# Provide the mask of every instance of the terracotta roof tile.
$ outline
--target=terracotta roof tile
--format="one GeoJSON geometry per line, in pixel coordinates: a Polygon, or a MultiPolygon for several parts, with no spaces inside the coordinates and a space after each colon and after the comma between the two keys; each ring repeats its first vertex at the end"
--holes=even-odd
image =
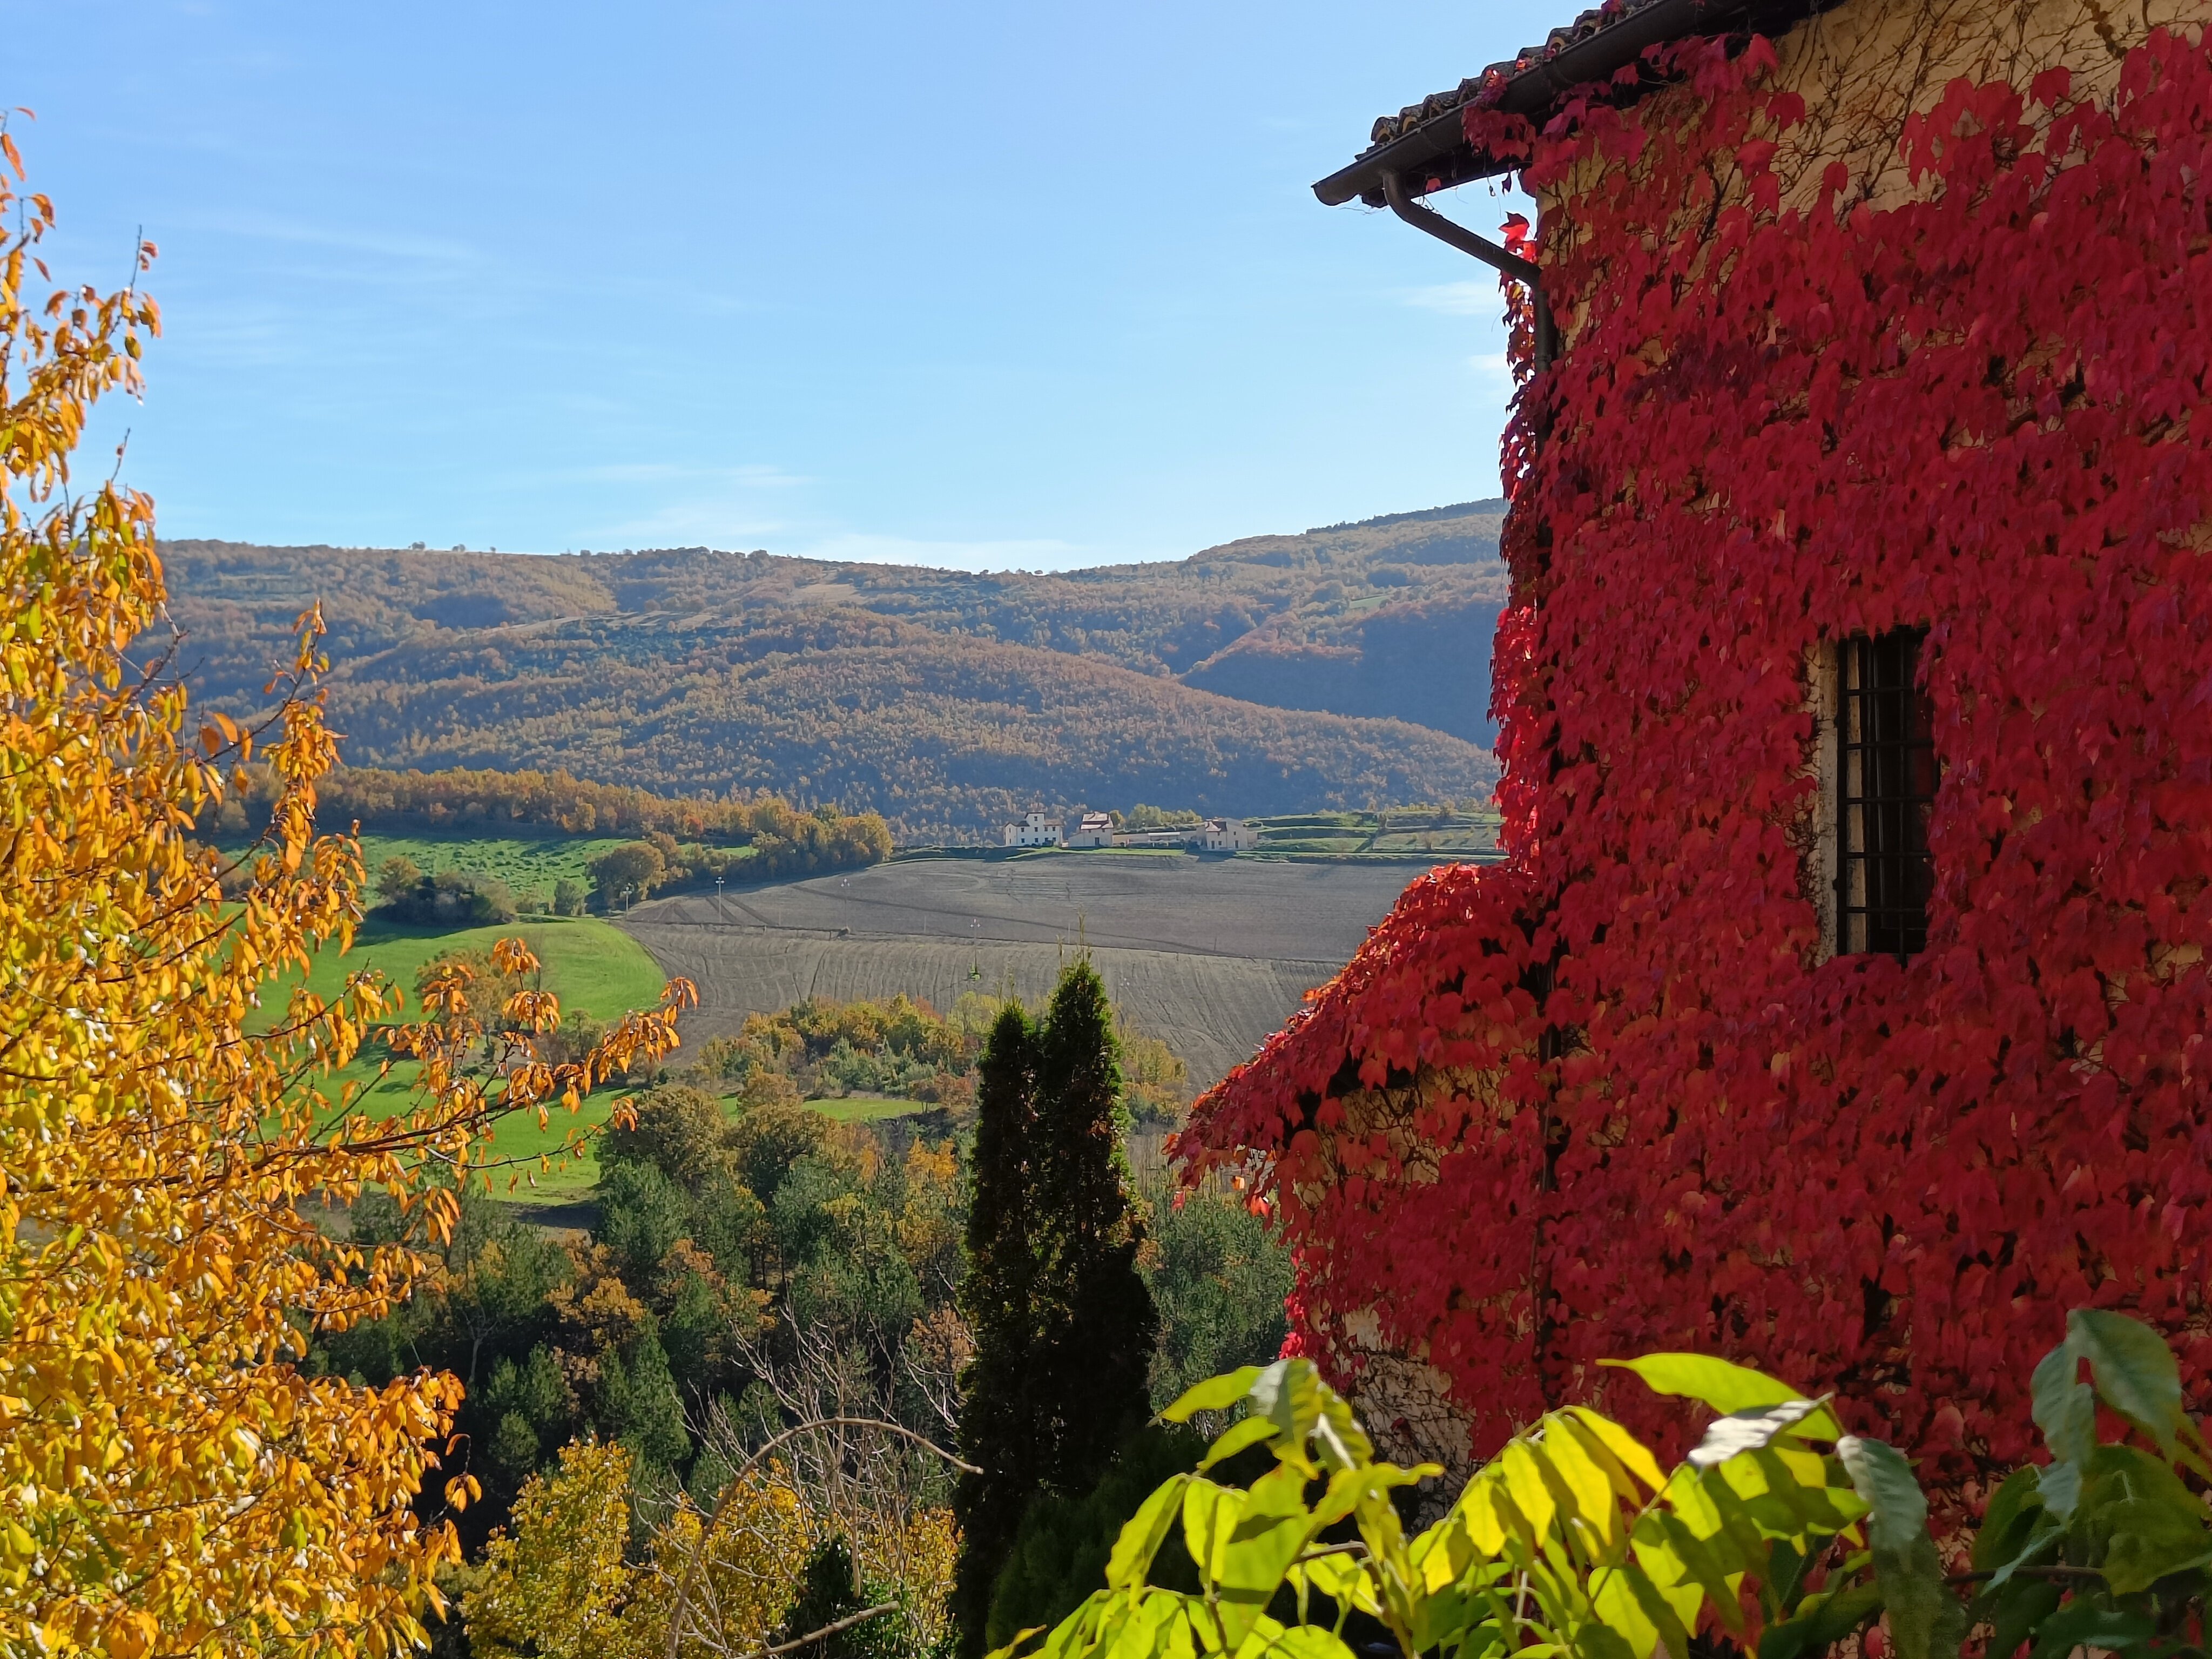
{"type": "Polygon", "coordinates": [[[1607,3],[1584,10],[1571,22],[1553,29],[1541,44],[1523,48],[1513,59],[1492,64],[1480,75],[1462,80],[1455,88],[1435,94],[1392,116],[1379,117],[1371,130],[1370,150],[1391,142],[1439,114],[1470,105],[1479,106],[1495,100],[1512,78],[1546,62],[1573,45],[1600,33],[1659,0],[1607,0],[1607,3]]]}

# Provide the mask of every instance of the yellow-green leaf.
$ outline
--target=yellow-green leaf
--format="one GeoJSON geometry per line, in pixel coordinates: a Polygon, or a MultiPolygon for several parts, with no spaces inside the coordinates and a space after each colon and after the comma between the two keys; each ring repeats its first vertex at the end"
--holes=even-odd
{"type": "Polygon", "coordinates": [[[1106,1583],[1111,1588],[1126,1588],[1143,1582],[1158,1551],[1181,1511],[1183,1488],[1192,1477],[1179,1475],[1170,1480],[1149,1496],[1119,1534],[1108,1561],[1106,1583]]]}
{"type": "Polygon", "coordinates": [[[1168,1421],[1186,1422],[1199,1411],[1225,1411],[1244,1398],[1263,1368],[1249,1365],[1224,1375],[1211,1378],[1188,1389],[1159,1414],[1168,1421]]]}
{"type": "MultiPolygon", "coordinates": [[[[1697,1400],[1722,1413],[1776,1405],[1806,1397],[1804,1391],[1754,1370],[1710,1356],[1680,1352],[1662,1352],[1630,1360],[1601,1360],[1600,1364],[1631,1370],[1657,1393],[1697,1400]]],[[[1796,1431],[1808,1437],[1833,1439],[1842,1432],[1832,1413],[1823,1407],[1805,1419],[1796,1431]]]]}

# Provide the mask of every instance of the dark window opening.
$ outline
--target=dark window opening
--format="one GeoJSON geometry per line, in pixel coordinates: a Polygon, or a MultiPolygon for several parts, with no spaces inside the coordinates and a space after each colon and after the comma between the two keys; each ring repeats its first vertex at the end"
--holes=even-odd
{"type": "Polygon", "coordinates": [[[1926,838],[1936,777],[1929,700],[1916,684],[1922,635],[1919,630],[1898,630],[1871,638],[1860,635],[1840,642],[1837,709],[1838,830],[1837,879],[1838,953],[1884,952],[1904,956],[1925,949],[1933,871],[1926,838]]]}

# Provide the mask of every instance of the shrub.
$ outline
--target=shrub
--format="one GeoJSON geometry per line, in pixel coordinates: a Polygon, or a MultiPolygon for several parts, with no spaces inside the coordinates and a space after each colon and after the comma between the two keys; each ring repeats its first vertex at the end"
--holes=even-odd
{"type": "Polygon", "coordinates": [[[720,1102],[702,1091],[678,1084],[656,1087],[638,1097],[633,1103],[630,1124],[612,1124],[606,1133],[603,1163],[636,1163],[652,1166],[690,1193],[700,1192],[715,1176],[726,1176],[732,1165],[729,1148],[729,1124],[720,1102]]]}
{"type": "Polygon", "coordinates": [[[394,889],[385,884],[401,872],[395,866],[412,867],[409,860],[396,857],[386,861],[380,878],[380,891],[385,900],[380,909],[392,920],[411,925],[453,928],[495,925],[514,921],[516,912],[513,896],[504,881],[482,873],[445,872],[426,876],[418,874],[412,885],[394,889]]]}
{"type": "Polygon", "coordinates": [[[1836,1407],[1753,1370],[1690,1353],[1662,1353],[1620,1364],[1656,1395],[1698,1401],[1716,1413],[1701,1441],[1670,1474],[1626,1428],[1582,1406],[1554,1409],[1510,1437],[1435,1524],[1409,1539],[1393,1497],[1442,1470],[1381,1463],[1352,1411],[1303,1358],[1249,1369],[1198,1385],[1163,1413],[1171,1422],[1206,1412],[1239,1414],[1193,1474],[1175,1475],[1145,1500],[1115,1540],[1106,1583],[1046,1638],[1054,1659],[1254,1651],[1346,1659],[1355,1620],[1401,1654],[1556,1654],[1572,1659],[1644,1659],[1695,1651],[1692,1638],[1755,1644],[1761,1659],[1800,1659],[1835,1649],[1909,1659],[1957,1659],[1969,1630],[1984,1627],[1990,1659],[2008,1659],[2027,1643],[2041,1659],[2090,1648],[2134,1659],[2191,1654],[2212,1587],[2212,1516],[2183,1477],[2212,1480],[2212,1449],[2183,1408],[2180,1367],[2155,1331],[2113,1311],[2075,1310],[2063,1345],[2038,1364],[2027,1386],[2051,1462],[2016,1469],[1988,1499],[1964,1572],[1947,1573],[1911,1463],[1887,1443],[1845,1432],[1836,1407]],[[1241,1490],[1210,1478],[1237,1455],[1264,1444],[1276,1465],[1241,1490]],[[1181,1521],[1197,1592],[1160,1581],[1161,1551],[1181,1521]],[[2120,1437],[2100,1443],[2100,1414],[2120,1437]]]}
{"type": "Polygon", "coordinates": [[[380,898],[386,906],[408,901],[422,878],[422,872],[414,862],[403,855],[394,854],[386,859],[380,867],[377,889],[380,898]]]}
{"type": "Polygon", "coordinates": [[[1164,1191],[1151,1192],[1153,1240],[1146,1276],[1162,1323],[1149,1380],[1152,1401],[1164,1405],[1204,1378],[1249,1364],[1265,1363],[1279,1355],[1289,1330],[1285,1305],[1294,1279],[1291,1255],[1264,1218],[1221,1186],[1204,1186],[1170,1196],[1164,1191]]]}

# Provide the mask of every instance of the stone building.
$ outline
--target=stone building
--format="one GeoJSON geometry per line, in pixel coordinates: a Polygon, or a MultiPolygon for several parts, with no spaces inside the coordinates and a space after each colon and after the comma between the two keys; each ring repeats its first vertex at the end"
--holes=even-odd
{"type": "Polygon", "coordinates": [[[1184,1151],[1250,1174],[1279,1204],[1299,1264],[1291,1340],[1351,1387],[1392,1450],[1464,1461],[1559,1400],[1596,1400],[1662,1437],[1676,1418],[1596,1361],[1666,1348],[1717,1352],[1822,1390],[1951,1479],[1990,1474],[2028,1455],[2028,1371],[2082,1303],[2129,1310],[2172,1334],[2198,1409],[2212,1358],[2202,1288],[2212,1267],[2212,995],[2203,952],[2212,933],[2212,69],[2203,33],[2212,0],[1839,0],[1829,4],[1630,0],[1585,14],[1520,57],[1377,123],[1370,146],[1316,193],[1380,206],[1499,270],[1522,380],[1503,449],[1513,594],[1495,641],[1504,863],[1424,877],[1340,977],[1195,1109],[1184,1151]],[[1437,210],[1446,190],[1511,173],[1536,197],[1539,221],[1484,236],[1437,210]]]}

